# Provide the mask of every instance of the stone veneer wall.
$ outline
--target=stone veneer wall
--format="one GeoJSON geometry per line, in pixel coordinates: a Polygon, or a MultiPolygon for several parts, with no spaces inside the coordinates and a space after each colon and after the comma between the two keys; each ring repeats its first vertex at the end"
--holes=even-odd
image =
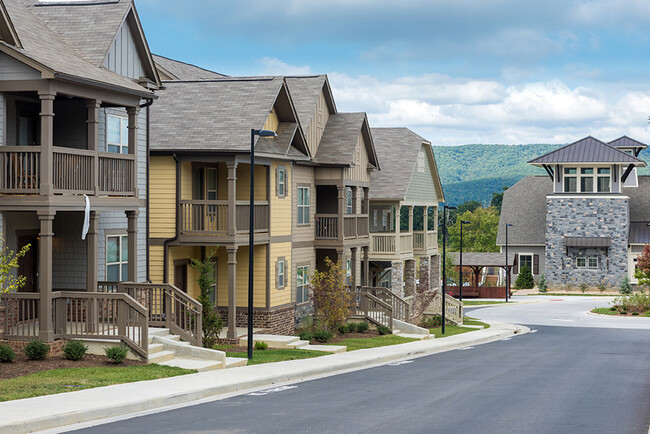
{"type": "Polygon", "coordinates": [[[413,260],[405,260],[404,271],[405,277],[404,296],[409,296],[415,294],[416,284],[416,262],[413,258],[413,260]]]}
{"type": "Polygon", "coordinates": [[[565,285],[579,285],[583,283],[594,286],[603,283],[609,286],[618,286],[627,272],[628,261],[627,256],[627,249],[629,225],[629,199],[625,196],[568,197],[556,196],[548,196],[547,201],[546,230],[546,255],[545,272],[549,284],[554,286],[565,285]],[[567,253],[564,243],[564,236],[581,237],[611,237],[611,244],[606,255],[606,248],[569,248],[567,253]],[[598,269],[576,268],[576,257],[599,257],[598,269]]]}
{"type": "MultiPolygon", "coordinates": [[[[293,335],[295,331],[295,305],[291,305],[270,309],[260,309],[258,308],[253,310],[253,327],[263,329],[268,333],[283,335],[293,335]]],[[[236,327],[247,327],[248,323],[248,312],[246,307],[241,308],[237,308],[236,317],[236,327]]],[[[227,329],[228,312],[227,308],[219,308],[219,312],[224,322],[224,330],[227,329]]]]}
{"type": "Polygon", "coordinates": [[[404,297],[404,263],[400,260],[398,261],[392,261],[391,266],[391,291],[401,297],[404,297]]]}
{"type": "Polygon", "coordinates": [[[432,255],[430,261],[430,288],[435,289],[439,288],[440,284],[440,255],[432,255]]]}
{"type": "Polygon", "coordinates": [[[420,262],[419,275],[418,292],[427,292],[430,288],[430,279],[431,273],[429,257],[419,257],[420,262]]]}
{"type": "Polygon", "coordinates": [[[295,306],[295,328],[301,327],[303,323],[307,318],[312,317],[314,313],[314,309],[313,302],[309,301],[308,303],[300,304],[295,306]]]}

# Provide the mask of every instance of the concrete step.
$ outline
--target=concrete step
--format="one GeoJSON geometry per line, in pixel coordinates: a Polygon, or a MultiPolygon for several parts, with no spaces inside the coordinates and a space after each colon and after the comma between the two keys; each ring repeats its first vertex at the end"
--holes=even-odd
{"type": "Polygon", "coordinates": [[[151,336],[166,336],[170,334],[170,330],[167,328],[148,327],[148,335],[151,336]]]}
{"type": "Polygon", "coordinates": [[[149,355],[154,354],[163,350],[163,344],[155,343],[150,343],[148,346],[148,353],[149,355]]]}
{"type": "Polygon", "coordinates": [[[175,353],[172,351],[159,351],[159,352],[152,354],[151,353],[148,357],[147,363],[151,364],[152,363],[158,363],[171,360],[175,358],[175,353]]]}
{"type": "Polygon", "coordinates": [[[225,369],[237,367],[246,366],[247,366],[248,360],[247,358],[231,357],[226,357],[226,364],[225,369]]]}
{"type": "Polygon", "coordinates": [[[401,330],[397,329],[394,329],[392,332],[392,334],[397,335],[401,333],[401,330]]]}
{"type": "Polygon", "coordinates": [[[158,363],[161,365],[177,367],[185,369],[193,369],[199,372],[212,371],[210,370],[222,369],[224,368],[223,363],[219,361],[209,360],[202,360],[179,358],[174,358],[174,359],[158,363]]]}
{"type": "Polygon", "coordinates": [[[327,352],[334,353],[342,353],[347,351],[347,346],[327,345],[307,345],[299,349],[327,352]]]}
{"type": "MultiPolygon", "coordinates": [[[[282,349],[293,348],[290,344],[299,341],[299,337],[295,336],[274,335],[266,334],[253,334],[253,343],[261,341],[265,342],[268,346],[270,348],[282,349]]],[[[247,336],[240,338],[240,345],[246,347],[248,344],[248,337],[247,336]]]]}
{"type": "Polygon", "coordinates": [[[423,340],[433,339],[435,337],[432,335],[415,334],[409,333],[401,333],[397,336],[408,338],[412,338],[416,339],[423,340]]]}
{"type": "Polygon", "coordinates": [[[303,340],[297,340],[299,341],[290,342],[288,345],[289,348],[302,349],[304,349],[304,347],[309,345],[309,341],[303,340]]]}

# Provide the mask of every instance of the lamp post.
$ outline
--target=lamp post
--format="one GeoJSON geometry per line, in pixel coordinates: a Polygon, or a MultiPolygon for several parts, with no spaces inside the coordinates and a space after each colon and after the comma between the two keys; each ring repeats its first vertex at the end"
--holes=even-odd
{"type": "Polygon", "coordinates": [[[458,207],[444,205],[443,210],[443,220],[442,224],[443,228],[443,276],[442,299],[441,303],[442,311],[442,328],[441,330],[442,334],[445,334],[445,320],[446,302],[445,298],[446,292],[446,254],[447,232],[447,226],[448,210],[456,210],[458,207]]]}
{"type": "Polygon", "coordinates": [[[459,299],[462,303],[462,296],[463,276],[463,225],[471,223],[468,221],[461,220],[460,225],[460,260],[459,283],[459,299]]]}
{"type": "Polygon", "coordinates": [[[253,355],[253,275],[254,253],[254,170],[255,158],[254,154],[255,140],[255,136],[266,137],[276,137],[277,135],[274,131],[266,130],[261,130],[251,129],[250,167],[250,175],[249,226],[249,258],[248,281],[248,328],[247,353],[248,359],[252,359],[253,355]]]}
{"type": "Polygon", "coordinates": [[[509,294],[508,295],[510,284],[510,273],[509,269],[508,250],[508,228],[514,226],[511,224],[506,224],[505,227],[506,234],[505,249],[505,261],[506,265],[505,269],[506,277],[505,300],[506,304],[508,302],[509,294]]]}

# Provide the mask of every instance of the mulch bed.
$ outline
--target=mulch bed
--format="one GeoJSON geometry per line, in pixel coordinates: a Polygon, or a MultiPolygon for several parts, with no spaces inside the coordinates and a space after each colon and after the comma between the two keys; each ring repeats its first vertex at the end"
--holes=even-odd
{"type": "Polygon", "coordinates": [[[66,368],[97,367],[133,366],[145,364],[144,362],[133,360],[126,360],[121,364],[117,365],[109,363],[105,356],[94,355],[86,354],[82,360],[76,361],[67,360],[61,356],[57,356],[49,357],[44,360],[34,361],[36,360],[30,360],[23,354],[16,353],[16,357],[14,362],[6,363],[0,363],[0,379],[6,379],[24,376],[34,373],[48,370],[66,368]]]}

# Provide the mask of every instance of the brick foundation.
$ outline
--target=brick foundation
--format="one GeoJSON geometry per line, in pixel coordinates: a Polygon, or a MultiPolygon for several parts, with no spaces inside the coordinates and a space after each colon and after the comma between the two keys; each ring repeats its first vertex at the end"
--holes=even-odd
{"type": "MultiPolygon", "coordinates": [[[[52,343],[44,343],[50,347],[49,356],[57,356],[61,355],[65,346],[67,341],[63,339],[53,341],[52,343]]],[[[23,353],[25,348],[29,341],[4,340],[0,340],[0,344],[4,344],[7,345],[13,349],[15,353],[23,353]]]]}
{"type": "MultiPolygon", "coordinates": [[[[253,309],[253,327],[263,329],[266,333],[284,335],[293,335],[295,331],[295,305],[291,305],[270,309],[253,309]]],[[[237,308],[236,317],[236,327],[247,327],[248,323],[248,311],[246,307],[237,308]]],[[[227,329],[228,313],[228,309],[220,307],[218,310],[224,322],[224,329],[227,329]]]]}

